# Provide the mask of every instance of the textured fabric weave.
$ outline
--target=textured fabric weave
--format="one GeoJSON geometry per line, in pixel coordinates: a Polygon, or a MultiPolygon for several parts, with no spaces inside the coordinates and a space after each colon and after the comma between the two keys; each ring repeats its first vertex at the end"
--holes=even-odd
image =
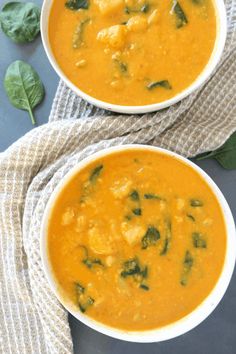
{"type": "Polygon", "coordinates": [[[39,237],[42,218],[48,198],[58,183],[71,167],[88,155],[103,148],[120,144],[135,143],[152,144],[170,149],[186,156],[193,156],[199,153],[217,148],[236,130],[236,4],[234,0],[227,0],[228,34],[226,46],[223,57],[216,71],[202,89],[174,106],[160,112],[141,116],[128,116],[114,115],[94,107],[75,96],[64,84],[60,82],[53,105],[48,124],[33,130],[10,147],[7,151],[0,155],[0,300],[1,353],[8,354],[68,354],[73,352],[72,343],[66,313],[50,290],[42,269],[39,246],[39,237]]]}

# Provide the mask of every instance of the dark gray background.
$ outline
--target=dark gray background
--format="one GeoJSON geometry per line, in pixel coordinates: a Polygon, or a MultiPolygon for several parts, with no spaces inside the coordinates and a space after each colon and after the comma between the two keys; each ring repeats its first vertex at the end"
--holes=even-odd
{"type": "MultiPolygon", "coordinates": [[[[175,339],[160,343],[148,344],[137,344],[119,341],[100,334],[82,324],[70,315],[70,322],[74,344],[75,353],[86,354],[201,354],[236,354],[236,272],[235,272],[226,294],[217,308],[209,318],[196,328],[190,332],[175,339]]],[[[51,67],[44,52],[40,38],[38,38],[34,43],[26,45],[17,45],[13,43],[0,32],[0,152],[3,151],[11,144],[32,128],[31,121],[26,112],[15,109],[8,101],[3,86],[3,80],[5,71],[9,64],[18,59],[24,60],[33,65],[38,72],[44,84],[46,91],[46,95],[44,101],[34,112],[39,126],[48,121],[48,117],[55,92],[58,82],[58,78],[51,67]]],[[[236,215],[236,171],[227,171],[222,168],[214,160],[209,160],[198,163],[213,179],[220,188],[228,201],[234,215],[236,215]]],[[[37,0],[36,3],[41,4],[41,1],[37,0]]],[[[0,6],[4,2],[0,0],[0,6]]]]}

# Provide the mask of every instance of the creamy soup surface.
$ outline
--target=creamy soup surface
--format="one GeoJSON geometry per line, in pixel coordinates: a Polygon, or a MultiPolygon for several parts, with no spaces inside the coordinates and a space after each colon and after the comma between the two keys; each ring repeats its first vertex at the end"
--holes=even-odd
{"type": "Polygon", "coordinates": [[[114,327],[129,330],[142,330],[156,328],[178,320],[191,312],[205,299],[215,285],[221,273],[226,251],[226,231],[222,212],[214,194],[199,174],[187,165],[172,157],[156,152],[149,152],[142,150],[130,150],[109,155],[89,164],[74,176],[62,190],[52,210],[48,228],[48,248],[50,263],[61,293],[65,300],[71,302],[82,312],[101,322],[114,327]]]}
{"type": "Polygon", "coordinates": [[[49,21],[49,39],[53,53],[58,64],[69,80],[86,93],[96,98],[110,103],[122,105],[145,105],[159,102],[169,99],[187,88],[200,74],[208,62],[214,47],[216,36],[216,18],[214,6],[211,0],[68,0],[53,0],[49,21]]]}

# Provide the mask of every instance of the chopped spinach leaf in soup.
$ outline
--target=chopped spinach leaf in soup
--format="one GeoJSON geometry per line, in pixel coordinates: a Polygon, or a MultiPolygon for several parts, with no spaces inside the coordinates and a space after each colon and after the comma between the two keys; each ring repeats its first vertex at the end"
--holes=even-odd
{"type": "Polygon", "coordinates": [[[189,278],[190,274],[191,271],[194,263],[194,260],[189,250],[187,250],[184,257],[183,264],[183,269],[180,281],[180,283],[182,286],[186,286],[188,283],[189,278]]]}
{"type": "Polygon", "coordinates": [[[187,218],[193,222],[195,222],[195,217],[191,214],[186,214],[187,218]]]}
{"type": "Polygon", "coordinates": [[[198,232],[193,232],[192,235],[193,246],[196,248],[207,248],[207,244],[206,240],[202,234],[198,232]]]}
{"type": "Polygon", "coordinates": [[[152,193],[145,193],[144,195],[144,199],[151,199],[149,200],[153,199],[160,200],[164,200],[162,197],[156,194],[152,193]]]}
{"type": "Polygon", "coordinates": [[[190,206],[193,207],[201,207],[205,204],[199,199],[190,199],[190,206]]]}
{"type": "Polygon", "coordinates": [[[99,177],[103,169],[103,165],[101,165],[103,164],[99,165],[93,169],[90,175],[89,179],[91,183],[95,183],[99,177]]]}
{"type": "Polygon", "coordinates": [[[171,239],[172,235],[172,229],[170,217],[165,220],[165,229],[164,244],[162,249],[160,253],[161,256],[166,255],[170,248],[171,239]]]}
{"type": "Polygon", "coordinates": [[[84,313],[95,301],[92,297],[86,294],[87,292],[86,288],[83,286],[78,282],[76,282],[75,285],[75,290],[77,301],[80,311],[84,313]]]}
{"type": "Polygon", "coordinates": [[[75,33],[74,31],[72,42],[74,50],[75,49],[77,49],[81,47],[84,42],[84,31],[87,24],[89,24],[90,20],[89,18],[85,18],[87,19],[82,20],[76,28],[75,33]]]}
{"type": "Polygon", "coordinates": [[[180,4],[180,3],[174,0],[172,10],[176,17],[176,28],[178,29],[184,26],[188,23],[188,20],[185,13],[180,4]]]}
{"type": "Polygon", "coordinates": [[[150,225],[147,230],[146,233],[142,239],[141,244],[142,242],[142,249],[146,249],[150,246],[153,246],[157,244],[157,242],[160,238],[160,234],[158,230],[153,226],[150,225]]]}
{"type": "Polygon", "coordinates": [[[74,11],[78,11],[80,9],[86,9],[86,11],[89,7],[89,0],[67,0],[65,3],[65,7],[69,9],[70,10],[74,11]]]}
{"type": "Polygon", "coordinates": [[[152,90],[158,87],[161,87],[165,89],[170,90],[172,89],[172,87],[169,82],[168,80],[164,80],[160,81],[155,81],[151,82],[146,86],[148,90],[152,90]]]}
{"type": "Polygon", "coordinates": [[[140,199],[140,197],[138,191],[135,190],[131,192],[130,195],[131,200],[135,201],[139,201],[140,199]]]}
{"type": "Polygon", "coordinates": [[[82,313],[86,312],[89,307],[94,304],[95,300],[89,296],[88,297],[85,302],[79,302],[79,308],[82,313]]]}
{"type": "Polygon", "coordinates": [[[137,216],[141,216],[142,214],[142,209],[140,208],[136,208],[132,210],[133,214],[137,216]]]}
{"type": "Polygon", "coordinates": [[[77,282],[76,284],[75,282],[75,288],[77,295],[80,295],[84,293],[85,289],[81,284],[77,282]]]}
{"type": "Polygon", "coordinates": [[[86,247],[82,245],[80,245],[80,249],[81,247],[84,251],[85,256],[84,257],[82,260],[82,262],[87,268],[91,269],[95,266],[97,265],[100,266],[104,267],[104,265],[100,258],[94,258],[90,257],[88,251],[87,247],[86,247]]]}

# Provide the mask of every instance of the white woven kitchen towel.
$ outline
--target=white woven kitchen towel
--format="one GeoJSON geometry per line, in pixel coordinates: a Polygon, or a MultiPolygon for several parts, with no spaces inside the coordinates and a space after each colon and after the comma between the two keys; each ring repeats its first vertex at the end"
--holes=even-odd
{"type": "Polygon", "coordinates": [[[86,156],[105,147],[129,143],[149,143],[174,150],[186,156],[190,156],[216,148],[223,143],[236,128],[236,4],[234,0],[227,0],[228,30],[227,42],[223,57],[217,71],[203,88],[180,103],[161,112],[140,116],[129,116],[111,115],[88,104],[78,98],[61,81],[58,88],[48,124],[33,130],[10,147],[7,151],[0,155],[0,238],[0,308],[1,354],[53,354],[68,354],[73,352],[71,337],[67,319],[67,314],[57,301],[49,288],[42,269],[39,248],[39,235],[42,217],[48,199],[57,184],[69,169],[86,156]]]}

